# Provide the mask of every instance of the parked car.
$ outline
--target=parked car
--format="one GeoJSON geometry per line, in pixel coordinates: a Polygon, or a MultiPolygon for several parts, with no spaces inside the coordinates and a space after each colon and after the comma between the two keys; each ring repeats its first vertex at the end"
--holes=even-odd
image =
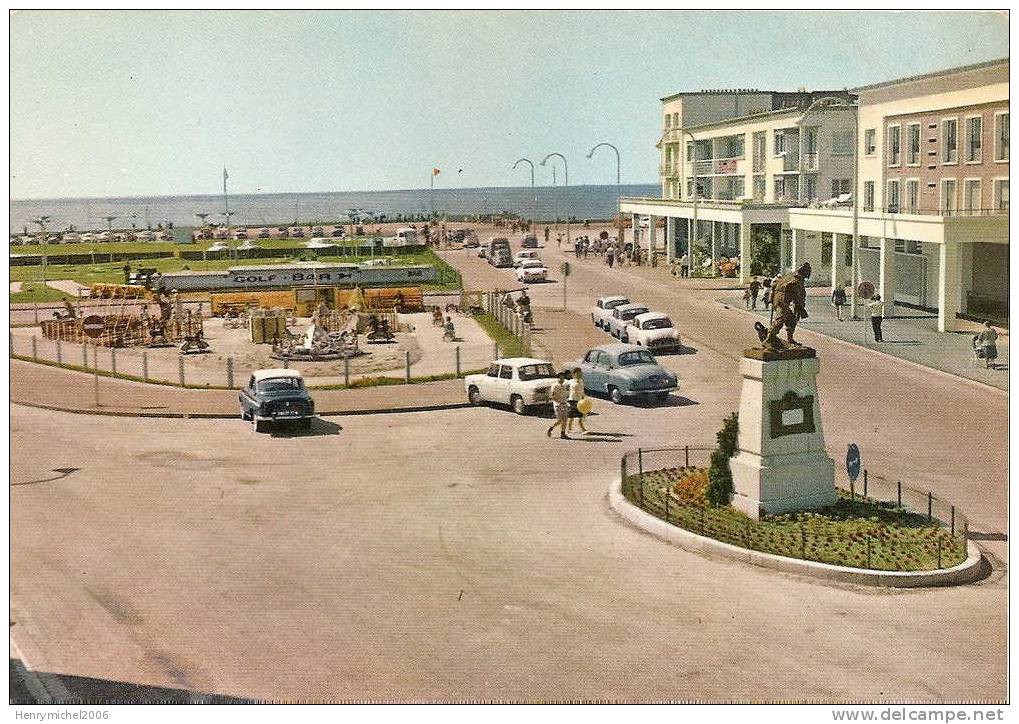
{"type": "Polygon", "coordinates": [[[293,238],[301,238],[305,237],[305,233],[303,228],[299,227],[295,227],[290,230],[290,236],[293,238]]]}
{"type": "Polygon", "coordinates": [[[136,238],[140,241],[153,241],[157,238],[154,232],[149,230],[144,230],[137,233],[136,238]]]}
{"type": "Polygon", "coordinates": [[[683,348],[680,336],[669,317],[665,314],[657,312],[649,312],[635,316],[626,327],[621,341],[647,348],[654,353],[666,351],[677,352],[683,348]]]}
{"type": "Polygon", "coordinates": [[[468,231],[466,235],[463,240],[463,248],[475,248],[480,246],[480,242],[476,234],[472,231],[468,231]]]}
{"type": "Polygon", "coordinates": [[[478,249],[478,257],[487,259],[488,253],[488,249],[490,245],[491,241],[489,240],[479,244],[478,249]]]}
{"type": "Polygon", "coordinates": [[[607,322],[612,315],[612,310],[617,306],[631,303],[628,297],[617,295],[600,297],[592,309],[591,318],[595,326],[601,328],[606,328],[607,322]]]}
{"type": "Polygon", "coordinates": [[[96,241],[101,242],[107,242],[112,240],[112,235],[110,231],[100,232],[96,237],[96,241]]]}
{"type": "Polygon", "coordinates": [[[626,304],[616,306],[612,311],[612,316],[608,318],[603,326],[612,336],[620,339],[620,341],[626,342],[627,340],[623,338],[626,326],[638,315],[646,313],[650,311],[647,306],[640,304],[626,304]]]}
{"type": "Polygon", "coordinates": [[[516,267],[520,266],[523,261],[528,260],[535,260],[539,258],[538,251],[531,249],[523,249],[516,253],[513,260],[513,265],[516,267]]]}
{"type": "Polygon", "coordinates": [[[89,243],[95,241],[95,236],[91,233],[83,233],[80,238],[81,243],[89,243]]]}
{"type": "Polygon", "coordinates": [[[540,259],[530,259],[524,261],[517,267],[516,272],[517,280],[523,283],[536,282],[546,282],[548,270],[540,259]]]}
{"type": "Polygon", "coordinates": [[[486,258],[490,264],[496,267],[500,267],[513,266],[512,254],[508,238],[502,237],[492,238],[488,243],[486,258]]]}
{"type": "Polygon", "coordinates": [[[208,252],[216,252],[229,251],[231,247],[224,241],[217,241],[211,245],[205,250],[208,252]]]}
{"type": "Polygon", "coordinates": [[[315,226],[311,231],[311,236],[316,237],[322,237],[326,235],[324,229],[320,226],[315,226]]]}
{"type": "Polygon", "coordinates": [[[260,239],[267,239],[271,238],[271,230],[267,228],[263,228],[259,230],[257,237],[260,239]]]}
{"type": "Polygon", "coordinates": [[[521,247],[525,249],[535,249],[539,247],[537,235],[529,234],[525,235],[521,243],[521,247]]]}
{"type": "Polygon", "coordinates": [[[248,251],[252,250],[261,249],[262,247],[255,242],[251,240],[246,240],[236,247],[238,251],[248,251]]]}
{"type": "Polygon", "coordinates": [[[239,397],[242,419],[252,421],[257,432],[263,431],[269,422],[296,421],[304,428],[310,428],[314,415],[314,402],[304,383],[303,377],[299,371],[291,369],[265,369],[254,372],[245,387],[240,390],[239,397]]]}
{"type": "Polygon", "coordinates": [[[333,229],[331,236],[334,238],[346,238],[346,230],[342,227],[337,227],[333,229]]]}
{"type": "Polygon", "coordinates": [[[229,231],[226,227],[216,228],[214,235],[215,239],[227,239],[231,236],[229,231]]]}
{"type": "Polygon", "coordinates": [[[239,228],[234,230],[234,239],[239,240],[248,239],[248,233],[247,229],[243,228],[239,228]]]}
{"type": "Polygon", "coordinates": [[[634,345],[618,343],[591,348],[581,359],[569,363],[568,368],[581,370],[586,392],[605,394],[617,405],[626,399],[655,399],[663,402],[671,392],[678,389],[679,381],[675,374],[660,366],[648,350],[634,345]]]}
{"type": "Polygon", "coordinates": [[[549,404],[549,392],[556,375],[553,365],[548,361],[531,358],[510,358],[494,360],[486,373],[469,375],[463,380],[470,404],[479,405],[485,402],[491,402],[508,405],[518,414],[526,414],[531,407],[549,404]]]}

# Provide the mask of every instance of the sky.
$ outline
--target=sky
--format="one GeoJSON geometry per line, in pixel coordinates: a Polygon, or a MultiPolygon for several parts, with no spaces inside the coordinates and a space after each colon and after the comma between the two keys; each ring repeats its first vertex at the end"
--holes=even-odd
{"type": "Polygon", "coordinates": [[[608,142],[620,148],[623,183],[653,183],[657,180],[660,97],[683,90],[737,87],[782,90],[850,87],[1008,56],[1008,16],[991,12],[464,11],[178,11],[19,11],[10,16],[10,197],[15,199],[220,193],[223,168],[229,168],[230,193],[269,193],[427,188],[432,168],[440,168],[435,188],[528,185],[531,179],[525,164],[511,168],[521,156],[535,161],[537,185],[551,184],[551,168],[537,165],[554,151],[568,157],[569,185],[614,183],[616,168],[612,149],[601,148],[590,161],[585,156],[595,143],[608,142]]]}

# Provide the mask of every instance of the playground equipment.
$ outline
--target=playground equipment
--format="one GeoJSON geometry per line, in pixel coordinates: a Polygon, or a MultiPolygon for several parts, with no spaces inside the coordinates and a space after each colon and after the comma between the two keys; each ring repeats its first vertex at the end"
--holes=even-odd
{"type": "Polygon", "coordinates": [[[273,358],[300,361],[325,361],[353,357],[360,354],[357,331],[358,319],[354,313],[331,310],[323,303],[312,315],[312,322],[307,328],[303,337],[297,337],[284,327],[281,335],[273,340],[273,358]]]}

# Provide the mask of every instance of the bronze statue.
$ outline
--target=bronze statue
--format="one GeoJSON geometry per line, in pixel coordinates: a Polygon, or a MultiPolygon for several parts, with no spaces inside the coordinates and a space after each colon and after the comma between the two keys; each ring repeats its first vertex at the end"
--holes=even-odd
{"type": "Polygon", "coordinates": [[[764,348],[771,351],[775,351],[789,347],[801,347],[794,339],[794,331],[799,320],[807,318],[808,314],[805,307],[806,295],[804,280],[811,277],[811,268],[809,263],[805,263],[794,272],[783,276],[773,285],[772,300],[774,315],[770,328],[765,329],[763,324],[757,322],[755,326],[764,348]],[[777,336],[784,326],[787,331],[787,342],[781,341],[777,336]]]}

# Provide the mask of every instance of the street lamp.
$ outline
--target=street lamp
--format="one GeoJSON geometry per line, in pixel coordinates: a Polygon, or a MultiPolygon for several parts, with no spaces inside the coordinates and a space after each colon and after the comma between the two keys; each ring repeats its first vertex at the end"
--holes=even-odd
{"type": "Polygon", "coordinates": [[[112,221],[120,217],[113,215],[107,215],[107,216],[100,217],[107,222],[108,226],[108,231],[112,231],[112,221]]]}
{"type": "Polygon", "coordinates": [[[621,172],[620,154],[617,147],[610,143],[602,142],[594,146],[586,156],[587,159],[592,159],[595,151],[599,148],[604,146],[610,148],[615,152],[616,160],[616,172],[617,202],[614,214],[617,219],[617,224],[620,241],[623,237],[622,221],[620,217],[619,203],[621,196],[620,192],[621,172]]]}
{"type": "Polygon", "coordinates": [[[51,219],[52,217],[45,215],[41,215],[33,220],[33,223],[38,224],[40,228],[42,240],[42,279],[44,286],[47,278],[47,249],[48,243],[45,226],[51,219]]]}
{"type": "Polygon", "coordinates": [[[513,168],[515,170],[520,163],[527,163],[530,168],[530,172],[532,195],[532,216],[531,220],[533,224],[536,220],[536,202],[535,185],[534,166],[533,162],[526,158],[520,158],[514,163],[513,168]]]}
{"type": "MultiPolygon", "coordinates": [[[[539,164],[544,167],[549,158],[558,157],[564,162],[564,185],[568,192],[568,165],[566,157],[559,153],[554,152],[548,154],[539,164]]],[[[571,245],[570,226],[570,220],[569,209],[567,208],[566,230],[567,234],[567,249],[571,245]]]]}

